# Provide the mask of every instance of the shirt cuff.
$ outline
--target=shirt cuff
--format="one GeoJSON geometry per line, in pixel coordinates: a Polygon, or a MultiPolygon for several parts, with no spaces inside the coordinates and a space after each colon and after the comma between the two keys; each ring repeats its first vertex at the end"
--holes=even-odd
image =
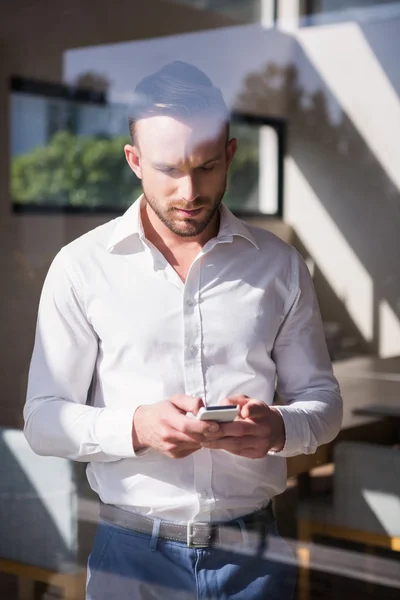
{"type": "Polygon", "coordinates": [[[282,450],[278,452],[271,450],[267,453],[270,455],[288,458],[300,454],[309,454],[315,452],[318,446],[317,441],[312,433],[306,414],[301,410],[294,406],[289,406],[273,405],[281,415],[284,421],[285,433],[285,444],[282,450]]]}
{"type": "Polygon", "coordinates": [[[139,457],[143,455],[144,451],[135,452],[133,447],[132,438],[132,433],[133,421],[135,410],[129,409],[117,409],[103,408],[97,418],[95,427],[97,439],[101,449],[104,453],[124,458],[128,458],[139,457]]]}

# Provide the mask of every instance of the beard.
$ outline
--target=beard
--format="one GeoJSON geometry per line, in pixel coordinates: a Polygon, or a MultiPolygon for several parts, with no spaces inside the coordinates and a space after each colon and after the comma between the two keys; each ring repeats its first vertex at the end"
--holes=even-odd
{"type": "Polygon", "coordinates": [[[195,237],[201,234],[213,220],[219,209],[226,190],[226,180],[219,191],[212,198],[203,196],[197,198],[194,202],[190,204],[179,201],[174,202],[169,206],[165,206],[165,202],[157,199],[146,191],[146,187],[142,180],[144,196],[150,207],[159,219],[170,231],[179,236],[184,238],[195,237]],[[176,218],[176,209],[187,210],[195,210],[202,207],[201,217],[194,217],[176,218]]]}

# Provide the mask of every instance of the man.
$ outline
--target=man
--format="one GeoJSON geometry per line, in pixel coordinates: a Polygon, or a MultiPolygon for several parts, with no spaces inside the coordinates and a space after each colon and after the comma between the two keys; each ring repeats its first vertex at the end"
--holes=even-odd
{"type": "Polygon", "coordinates": [[[305,264],[295,250],[266,231],[242,223],[221,204],[237,142],[229,136],[228,113],[221,94],[206,75],[191,65],[174,61],[138,84],[130,125],[132,144],[124,146],[127,162],[143,184],[143,196],[122,216],[92,231],[62,249],[51,266],[42,292],[24,416],[26,438],[37,453],[88,462],[87,477],[100,499],[100,523],[88,566],[87,599],[119,598],[286,599],[292,596],[294,579],[288,561],[272,561],[268,554],[269,543],[279,540],[270,500],[286,488],[285,457],[312,452],[335,437],[341,424],[342,406],[337,383],[333,376],[312,283],[305,264]],[[194,417],[201,407],[220,404],[239,405],[240,415],[233,423],[202,422],[194,417]],[[276,388],[283,405],[271,406],[276,388]]]}

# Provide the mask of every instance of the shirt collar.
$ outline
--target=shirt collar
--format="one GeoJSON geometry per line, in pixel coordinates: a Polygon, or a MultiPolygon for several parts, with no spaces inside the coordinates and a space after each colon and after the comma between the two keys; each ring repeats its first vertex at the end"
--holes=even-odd
{"type": "Polygon", "coordinates": [[[233,237],[236,236],[244,238],[252,244],[258,249],[259,247],[249,229],[243,221],[239,219],[223,204],[221,204],[220,211],[220,225],[219,232],[217,236],[217,241],[233,241],[233,237]]]}
{"type": "Polygon", "coordinates": [[[109,239],[107,246],[107,251],[111,252],[114,250],[115,246],[131,236],[135,236],[144,239],[144,233],[141,218],[141,207],[145,204],[144,195],[142,194],[129,208],[116,222],[116,224],[109,239]]]}
{"type": "MultiPolygon", "coordinates": [[[[107,251],[112,252],[117,245],[131,236],[135,236],[144,239],[144,232],[141,219],[141,209],[145,203],[144,195],[142,194],[123,215],[119,218],[107,244],[107,251]]],[[[221,204],[220,211],[220,228],[216,240],[218,242],[232,242],[235,235],[241,237],[252,243],[258,250],[259,248],[254,238],[246,226],[243,221],[234,216],[233,214],[225,205],[221,204]]]]}

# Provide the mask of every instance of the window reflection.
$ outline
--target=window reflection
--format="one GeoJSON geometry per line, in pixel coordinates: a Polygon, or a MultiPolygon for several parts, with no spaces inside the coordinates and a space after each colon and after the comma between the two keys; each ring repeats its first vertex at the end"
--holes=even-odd
{"type": "Polygon", "coordinates": [[[230,171],[225,203],[257,225],[271,229],[306,257],[322,311],[325,335],[345,402],[344,422],[337,441],[320,446],[316,454],[288,458],[288,490],[274,500],[279,529],[290,545],[300,571],[296,600],[335,600],[342,597],[398,600],[400,587],[399,487],[400,291],[398,272],[400,212],[398,154],[399,126],[400,1],[389,0],[185,0],[132,3],[126,14],[118,0],[111,19],[109,7],[98,3],[90,20],[78,2],[69,4],[63,13],[48,3],[48,18],[58,25],[50,36],[46,17],[38,3],[22,1],[6,8],[0,29],[4,45],[3,125],[0,130],[2,160],[0,233],[2,244],[2,381],[3,397],[0,416],[0,597],[8,600],[58,597],[55,588],[67,586],[70,599],[81,600],[84,581],[57,577],[65,570],[84,576],[98,516],[98,498],[87,482],[85,464],[32,455],[21,432],[26,379],[41,288],[52,259],[62,246],[126,210],[141,192],[140,182],[126,164],[122,146],[128,141],[127,112],[130,91],[138,78],[175,58],[196,62],[225,90],[230,111],[258,118],[235,121],[231,129],[239,148],[230,171]],[[260,21],[261,8],[275,7],[278,20],[273,30],[253,24],[260,21]],[[25,577],[32,565],[37,588],[25,577]],[[151,6],[149,21],[143,18],[144,6],[151,6]],[[247,25],[230,27],[234,20],[247,25]]]}
{"type": "Polygon", "coordinates": [[[214,11],[224,13],[242,22],[251,22],[259,20],[261,12],[261,6],[262,0],[249,0],[245,1],[241,0],[175,0],[176,2],[180,2],[192,6],[196,8],[214,11]]]}
{"type": "MultiPolygon", "coordinates": [[[[123,211],[139,196],[142,190],[140,181],[132,172],[125,159],[123,148],[130,140],[128,133],[128,121],[129,105],[118,102],[107,102],[106,90],[99,91],[70,86],[53,85],[13,78],[11,95],[11,190],[14,210],[39,209],[44,210],[63,209],[97,211],[123,211]]],[[[282,167],[278,159],[278,142],[268,144],[261,135],[263,128],[271,129],[273,137],[277,138],[277,130],[257,123],[242,118],[231,125],[231,136],[238,138],[238,151],[229,173],[228,186],[225,201],[228,206],[237,211],[259,212],[274,214],[278,212],[280,191],[276,183],[281,176],[278,172],[282,167]],[[268,198],[260,196],[260,176],[274,185],[263,192],[268,198]],[[268,154],[264,170],[260,171],[260,152],[267,149],[268,154]]],[[[78,82],[88,85],[98,80],[93,77],[82,76],[78,82]]]]}
{"type": "Polygon", "coordinates": [[[312,0],[308,3],[310,7],[309,12],[318,13],[334,11],[342,11],[355,8],[364,8],[373,7],[381,5],[392,4],[398,3],[398,0],[312,0]]]}

